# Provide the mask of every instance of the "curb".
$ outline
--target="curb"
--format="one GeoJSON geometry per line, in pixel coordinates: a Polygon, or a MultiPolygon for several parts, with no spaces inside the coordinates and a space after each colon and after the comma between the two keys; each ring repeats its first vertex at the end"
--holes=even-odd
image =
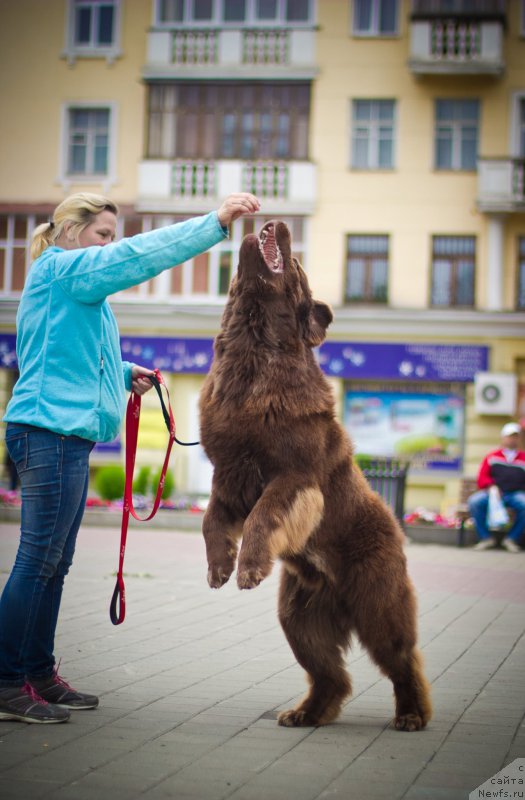
{"type": "MultiPolygon", "coordinates": [[[[201,533],[202,529],[203,512],[189,512],[165,509],[160,509],[154,518],[147,523],[151,527],[159,529],[195,532],[201,533]]],[[[458,547],[458,531],[453,528],[444,528],[430,525],[420,526],[407,525],[404,530],[409,541],[420,544],[438,544],[458,547]]],[[[82,525],[100,527],[120,527],[122,519],[121,513],[117,511],[94,509],[87,508],[84,514],[82,525]]],[[[0,522],[20,523],[20,508],[12,506],[0,506],[0,522]]],[[[471,546],[477,542],[477,537],[473,529],[467,529],[465,533],[465,546],[471,546]]],[[[141,523],[129,516],[129,527],[139,527],[141,523]]]]}
{"type": "MultiPolygon", "coordinates": [[[[148,521],[148,526],[160,529],[201,532],[202,526],[203,513],[196,513],[164,509],[160,509],[154,517],[148,521]]],[[[121,527],[122,515],[119,511],[92,509],[87,508],[84,514],[82,522],[82,526],[109,527],[121,527]]],[[[0,507],[0,522],[20,523],[20,508],[11,506],[0,507]]],[[[142,524],[129,515],[129,528],[138,527],[142,524]]],[[[146,514],[147,511],[137,512],[146,514]]]]}

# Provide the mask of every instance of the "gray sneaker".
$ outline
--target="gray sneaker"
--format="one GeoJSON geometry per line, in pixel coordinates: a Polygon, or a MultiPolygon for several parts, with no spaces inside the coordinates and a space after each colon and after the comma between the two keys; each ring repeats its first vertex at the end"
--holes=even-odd
{"type": "Polygon", "coordinates": [[[472,549],[475,551],[483,551],[494,548],[497,544],[495,539],[492,537],[488,537],[490,538],[485,538],[480,540],[472,549]]]}
{"type": "Polygon", "coordinates": [[[515,541],[507,537],[501,542],[503,548],[509,552],[516,554],[522,552],[520,548],[515,541]]]}
{"type": "Polygon", "coordinates": [[[99,703],[98,697],[90,694],[79,692],[72,687],[63,679],[59,676],[56,669],[49,678],[42,680],[30,680],[31,685],[39,695],[47,702],[67,709],[78,710],[93,709],[97,707],[99,703]]]}
{"type": "Polygon", "coordinates": [[[67,722],[71,716],[68,709],[47,703],[43,698],[38,695],[28,683],[21,687],[0,688],[0,720],[15,720],[30,723],[50,724],[54,723],[67,722]]]}

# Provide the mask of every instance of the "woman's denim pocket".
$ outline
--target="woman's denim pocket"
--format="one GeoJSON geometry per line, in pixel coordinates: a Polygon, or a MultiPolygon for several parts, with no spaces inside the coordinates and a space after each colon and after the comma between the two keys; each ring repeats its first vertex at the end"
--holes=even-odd
{"type": "Polygon", "coordinates": [[[19,473],[24,471],[27,467],[28,455],[28,433],[13,426],[12,428],[8,427],[6,432],[5,441],[7,450],[19,473]]]}

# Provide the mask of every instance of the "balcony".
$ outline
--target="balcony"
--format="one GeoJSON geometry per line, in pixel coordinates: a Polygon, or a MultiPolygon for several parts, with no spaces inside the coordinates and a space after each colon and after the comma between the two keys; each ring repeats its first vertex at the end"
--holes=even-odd
{"type": "Polygon", "coordinates": [[[296,79],[312,79],[317,73],[315,62],[315,31],[304,29],[267,28],[228,30],[211,28],[207,29],[151,30],[147,36],[147,60],[143,70],[145,80],[177,78],[226,79],[238,78],[245,79],[281,77],[296,79]]]}
{"type": "Polygon", "coordinates": [[[415,0],[411,16],[409,69],[416,75],[476,75],[499,76],[504,72],[503,43],[503,33],[506,20],[504,0],[456,0],[452,2],[441,2],[437,0],[415,0]]]}
{"type": "Polygon", "coordinates": [[[304,161],[254,161],[220,160],[216,161],[177,159],[173,160],[145,160],[139,163],[137,208],[144,211],[189,213],[202,212],[216,208],[218,203],[231,192],[248,191],[255,193],[264,203],[264,211],[268,214],[312,214],[315,208],[317,195],[316,182],[316,168],[312,163],[304,161]]]}
{"type": "Polygon", "coordinates": [[[477,205],[482,212],[489,213],[525,212],[525,158],[509,158],[492,159],[484,158],[478,160],[478,182],[477,205]]]}

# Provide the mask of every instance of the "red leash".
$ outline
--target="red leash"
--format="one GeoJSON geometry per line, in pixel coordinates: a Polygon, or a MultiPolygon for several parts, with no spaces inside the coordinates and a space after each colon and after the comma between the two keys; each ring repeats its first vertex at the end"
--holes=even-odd
{"type": "Polygon", "coordinates": [[[125,616],[125,589],[123,575],[124,558],[130,512],[137,521],[145,522],[153,518],[157,511],[161,500],[165,477],[173,444],[177,440],[175,434],[175,424],[167,389],[159,370],[155,370],[153,375],[148,376],[157,392],[160,400],[165,421],[169,434],[169,440],[152,511],[145,519],[138,516],[133,506],[132,487],[137,444],[141,403],[141,396],[132,391],[128,402],[126,416],[126,456],[124,502],[121,531],[119,563],[116,583],[110,606],[110,617],[113,624],[117,625],[123,623],[125,616]],[[161,386],[164,386],[168,400],[167,410],[162,395],[161,386]]]}

